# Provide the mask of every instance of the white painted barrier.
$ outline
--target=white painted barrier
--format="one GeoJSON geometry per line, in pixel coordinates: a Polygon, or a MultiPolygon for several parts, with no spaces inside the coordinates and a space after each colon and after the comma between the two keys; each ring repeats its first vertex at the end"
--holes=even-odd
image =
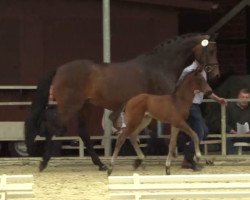
{"type": "Polygon", "coordinates": [[[1,182],[0,183],[0,200],[4,200],[8,198],[23,198],[32,197],[34,196],[33,189],[33,175],[2,175],[0,178],[1,182]]]}
{"type": "Polygon", "coordinates": [[[110,199],[137,199],[135,200],[151,199],[183,198],[232,198],[236,199],[249,197],[250,193],[250,174],[216,174],[194,175],[185,175],[145,176],[141,176],[137,174],[132,175],[134,176],[109,176],[109,185],[110,199]]]}

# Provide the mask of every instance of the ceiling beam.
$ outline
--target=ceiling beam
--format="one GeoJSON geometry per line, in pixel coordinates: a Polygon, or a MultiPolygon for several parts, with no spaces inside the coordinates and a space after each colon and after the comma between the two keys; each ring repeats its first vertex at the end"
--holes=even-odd
{"type": "Polygon", "coordinates": [[[217,31],[221,28],[228,22],[243,10],[246,6],[250,6],[250,0],[242,0],[242,1],[232,8],[226,15],[221,18],[218,22],[208,29],[207,33],[212,34],[210,33],[215,33],[217,31]]]}
{"type": "Polygon", "coordinates": [[[120,0],[122,1],[129,2],[133,2],[140,3],[157,5],[173,7],[178,8],[192,9],[199,10],[207,11],[211,10],[214,5],[215,4],[211,1],[207,1],[189,0],[120,0]]]}

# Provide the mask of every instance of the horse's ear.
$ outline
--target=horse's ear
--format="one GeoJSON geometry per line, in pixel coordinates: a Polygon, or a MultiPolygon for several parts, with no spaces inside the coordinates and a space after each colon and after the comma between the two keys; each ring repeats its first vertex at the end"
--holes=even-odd
{"type": "Polygon", "coordinates": [[[214,33],[210,35],[210,39],[208,40],[212,41],[216,41],[217,37],[218,37],[219,33],[214,33]]]}

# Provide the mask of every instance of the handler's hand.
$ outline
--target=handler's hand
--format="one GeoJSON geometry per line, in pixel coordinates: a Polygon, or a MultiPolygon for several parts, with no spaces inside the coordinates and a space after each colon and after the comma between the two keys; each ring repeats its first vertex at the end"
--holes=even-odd
{"type": "Polygon", "coordinates": [[[226,99],[222,98],[218,98],[217,102],[223,105],[227,106],[227,102],[226,99]]]}

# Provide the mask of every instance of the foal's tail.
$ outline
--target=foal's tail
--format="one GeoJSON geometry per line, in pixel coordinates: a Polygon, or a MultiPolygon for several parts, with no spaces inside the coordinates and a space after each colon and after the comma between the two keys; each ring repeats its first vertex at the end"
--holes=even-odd
{"type": "Polygon", "coordinates": [[[36,135],[38,135],[40,131],[41,121],[42,123],[45,112],[46,107],[48,103],[49,91],[53,78],[55,75],[56,71],[54,71],[47,77],[38,82],[37,89],[34,99],[33,98],[32,103],[30,113],[26,120],[25,121],[25,131],[24,129],[25,135],[25,140],[27,148],[29,155],[31,155],[34,151],[34,142],[36,135]]]}

